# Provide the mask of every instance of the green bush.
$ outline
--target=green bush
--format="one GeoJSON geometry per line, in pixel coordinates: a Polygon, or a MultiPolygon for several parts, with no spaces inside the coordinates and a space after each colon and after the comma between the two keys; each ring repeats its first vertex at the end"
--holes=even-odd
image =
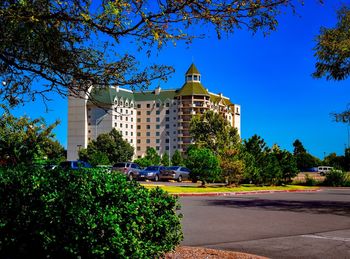
{"type": "Polygon", "coordinates": [[[107,173],[97,169],[89,169],[74,171],[63,171],[59,169],[47,172],[39,168],[23,168],[0,169],[0,258],[60,258],[64,257],[75,258],[155,258],[175,248],[182,239],[180,216],[175,212],[178,205],[177,199],[158,188],[153,190],[149,191],[134,181],[128,182],[124,175],[117,173],[107,173]]]}
{"type": "Polygon", "coordinates": [[[350,180],[347,173],[340,170],[334,170],[334,169],[327,173],[323,184],[327,186],[348,186],[350,180]]]}
{"type": "Polygon", "coordinates": [[[313,177],[308,174],[305,174],[305,185],[308,186],[316,186],[318,183],[313,177]]]}

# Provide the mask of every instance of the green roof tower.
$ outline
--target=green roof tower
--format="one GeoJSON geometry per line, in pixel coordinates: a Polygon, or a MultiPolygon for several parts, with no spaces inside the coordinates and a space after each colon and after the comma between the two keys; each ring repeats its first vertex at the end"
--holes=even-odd
{"type": "Polygon", "coordinates": [[[200,95],[204,95],[209,96],[208,92],[201,83],[201,75],[199,71],[193,63],[192,63],[185,75],[185,84],[179,90],[177,94],[177,96],[181,96],[200,95]]]}

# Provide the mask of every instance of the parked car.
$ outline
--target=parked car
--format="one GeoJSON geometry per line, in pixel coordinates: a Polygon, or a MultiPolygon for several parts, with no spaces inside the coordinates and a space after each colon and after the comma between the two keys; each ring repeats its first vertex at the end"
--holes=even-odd
{"type": "Polygon", "coordinates": [[[184,180],[188,180],[189,178],[189,176],[190,170],[187,168],[179,166],[170,166],[172,167],[167,167],[163,170],[160,173],[160,180],[178,180],[176,181],[181,182],[184,180]]]}
{"type": "Polygon", "coordinates": [[[141,180],[147,180],[145,179],[157,181],[159,180],[160,172],[160,171],[165,169],[165,167],[163,166],[149,166],[143,170],[141,170],[138,179],[141,180]]]}
{"type": "Polygon", "coordinates": [[[87,163],[89,162],[82,161],[76,160],[78,161],[64,161],[59,164],[59,167],[63,169],[69,169],[78,170],[80,168],[92,168],[91,164],[87,163]]]}
{"type": "Polygon", "coordinates": [[[322,176],[326,175],[327,173],[332,172],[330,171],[334,168],[333,167],[327,166],[318,166],[318,173],[322,176]]]}
{"type": "Polygon", "coordinates": [[[138,164],[130,162],[121,162],[116,164],[115,164],[112,169],[112,171],[118,171],[126,175],[130,181],[134,179],[137,179],[141,170],[140,166],[138,164]]]}

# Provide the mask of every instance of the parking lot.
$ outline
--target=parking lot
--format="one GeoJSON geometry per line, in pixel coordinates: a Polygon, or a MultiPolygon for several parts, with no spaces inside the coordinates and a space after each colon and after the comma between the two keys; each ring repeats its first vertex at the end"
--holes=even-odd
{"type": "Polygon", "coordinates": [[[318,192],[308,193],[281,193],[248,195],[225,197],[184,197],[180,200],[182,205],[184,238],[183,245],[196,246],[244,252],[266,256],[272,258],[350,258],[350,188],[336,189],[328,188],[318,192]]]}

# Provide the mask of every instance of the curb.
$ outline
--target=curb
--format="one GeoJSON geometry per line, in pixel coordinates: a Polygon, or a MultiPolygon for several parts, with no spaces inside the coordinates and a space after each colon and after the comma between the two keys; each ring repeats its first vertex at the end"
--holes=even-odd
{"type": "Polygon", "coordinates": [[[251,191],[231,192],[218,192],[198,193],[174,193],[171,195],[175,195],[180,197],[184,197],[193,196],[191,197],[198,196],[231,196],[242,195],[257,194],[261,194],[280,193],[300,193],[307,192],[305,193],[312,192],[317,192],[322,190],[320,189],[315,189],[313,190],[276,190],[256,191],[251,191]]]}

